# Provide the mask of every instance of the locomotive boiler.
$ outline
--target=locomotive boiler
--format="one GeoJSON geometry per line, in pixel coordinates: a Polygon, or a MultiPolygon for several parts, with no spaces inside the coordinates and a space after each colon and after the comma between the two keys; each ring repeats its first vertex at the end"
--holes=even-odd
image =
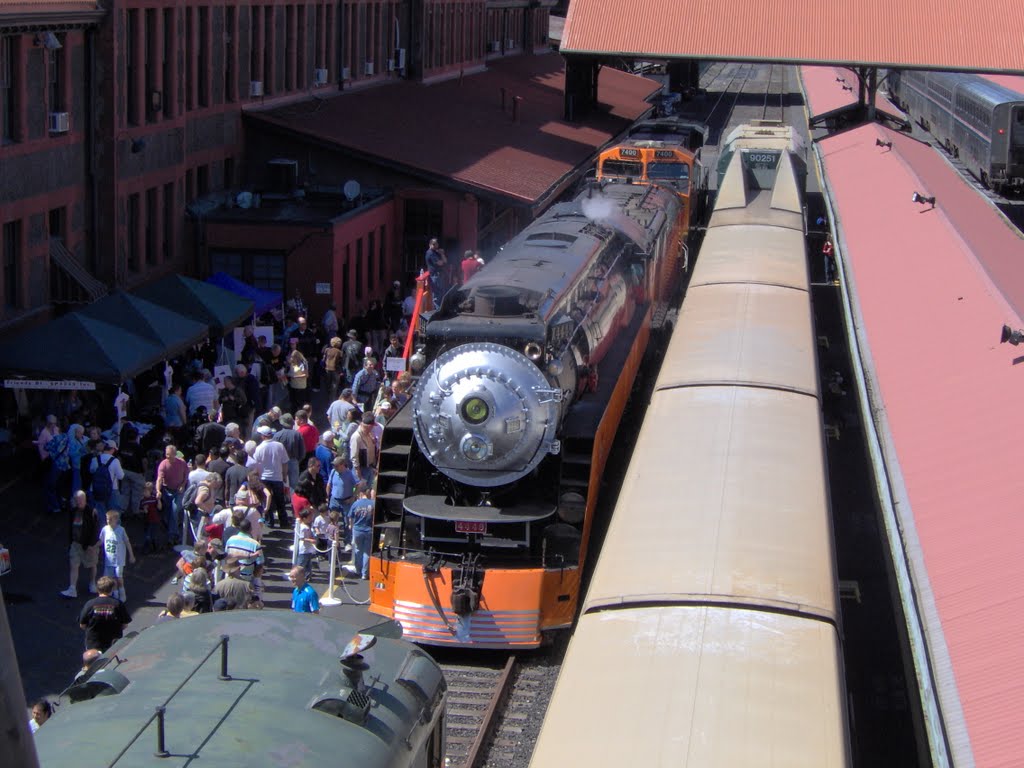
{"type": "Polygon", "coordinates": [[[544,632],[572,625],[600,477],[648,341],[685,266],[689,202],[675,190],[648,184],[609,183],[592,187],[572,202],[559,204],[519,234],[465,284],[451,290],[423,328],[423,368],[411,400],[387,426],[382,444],[371,571],[371,610],[401,621],[406,637],[420,642],[485,647],[532,647],[540,643],[544,632]]]}

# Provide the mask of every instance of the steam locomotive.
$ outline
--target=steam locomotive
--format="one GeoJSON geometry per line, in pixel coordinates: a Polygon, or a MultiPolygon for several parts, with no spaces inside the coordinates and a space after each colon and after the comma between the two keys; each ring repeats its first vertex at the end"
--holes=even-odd
{"type": "MultiPolygon", "coordinates": [[[[411,400],[385,428],[379,466],[371,574],[371,610],[401,622],[407,639],[430,644],[501,648],[538,646],[547,631],[572,626],[600,479],[653,327],[659,326],[686,264],[686,241],[691,213],[689,190],[623,181],[595,184],[571,202],[559,204],[525,229],[465,284],[449,292],[423,328],[423,368],[411,400]]],[[[700,164],[692,152],[681,153],[687,179],[701,178],[700,164]]]]}

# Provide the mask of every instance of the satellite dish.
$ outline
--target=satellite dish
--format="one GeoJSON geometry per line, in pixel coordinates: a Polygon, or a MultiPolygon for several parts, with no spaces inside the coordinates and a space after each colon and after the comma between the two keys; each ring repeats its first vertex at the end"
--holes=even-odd
{"type": "Polygon", "coordinates": [[[236,202],[239,207],[243,209],[247,209],[251,208],[253,200],[252,192],[242,191],[237,195],[236,202]]]}
{"type": "Polygon", "coordinates": [[[348,180],[343,187],[343,193],[349,201],[353,201],[360,195],[361,189],[360,184],[355,180],[348,180]]]}

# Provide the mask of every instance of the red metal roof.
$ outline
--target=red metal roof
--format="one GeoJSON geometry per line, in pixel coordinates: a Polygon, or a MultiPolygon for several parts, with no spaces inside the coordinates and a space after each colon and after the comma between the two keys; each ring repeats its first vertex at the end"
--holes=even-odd
{"type": "Polygon", "coordinates": [[[927,4],[881,0],[855,0],[848,2],[824,2],[817,0],[688,0],[684,3],[671,0],[571,0],[560,50],[564,53],[592,53],[648,57],[688,57],[721,60],[768,60],[798,63],[854,63],[960,70],[1024,71],[1024,8],[1019,0],[992,0],[982,6],[962,0],[937,0],[927,4]]]}
{"type": "MultiPolygon", "coordinates": [[[[809,117],[815,117],[855,104],[858,99],[858,79],[850,69],[838,67],[827,67],[805,66],[800,68],[800,76],[803,82],[807,108],[809,117]]],[[[905,114],[880,93],[876,99],[876,107],[901,118],[905,114]]]]}
{"type": "Polygon", "coordinates": [[[560,184],[592,160],[596,152],[651,107],[645,99],[661,88],[656,82],[608,68],[600,70],[598,99],[607,110],[574,124],[563,120],[564,60],[556,54],[508,58],[491,64],[486,72],[429,86],[409,81],[261,112],[249,113],[251,117],[354,151],[366,157],[452,181],[532,205],[559,191],[560,184]],[[512,97],[520,97],[518,123],[511,120],[512,97]],[[507,94],[507,107],[502,111],[502,88],[507,94]]]}
{"type": "Polygon", "coordinates": [[[23,17],[37,18],[42,17],[59,24],[59,17],[65,14],[77,15],[83,13],[91,14],[104,11],[96,0],[0,0],[0,18],[23,17]]]}
{"type": "Polygon", "coordinates": [[[1024,410],[1018,401],[1024,388],[1020,349],[998,343],[1003,322],[1020,328],[1024,299],[1024,241],[990,203],[968,186],[933,148],[873,124],[821,140],[820,149],[838,220],[836,226],[847,277],[863,318],[863,330],[877,386],[872,405],[891,438],[908,504],[897,507],[924,624],[954,763],[989,768],[1019,768],[1024,760],[1024,560],[1022,556],[1024,479],[1019,450],[1024,432],[1024,410]],[[911,201],[914,191],[937,198],[935,209],[911,201]],[[892,142],[892,149],[875,145],[878,138],[892,142]]]}

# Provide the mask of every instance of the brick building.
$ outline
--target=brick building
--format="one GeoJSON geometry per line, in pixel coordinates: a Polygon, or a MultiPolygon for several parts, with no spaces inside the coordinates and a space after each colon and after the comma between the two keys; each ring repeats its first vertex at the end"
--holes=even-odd
{"type": "MultiPolygon", "coordinates": [[[[547,50],[548,13],[555,0],[366,0],[237,2],[229,0],[71,0],[0,0],[0,281],[3,287],[0,328],[47,318],[59,304],[90,301],[112,288],[132,288],[170,272],[203,275],[218,266],[253,280],[257,255],[227,258],[223,253],[256,253],[238,227],[211,225],[242,191],[267,191],[266,161],[310,149],[310,139],[281,143],[262,128],[256,140],[250,135],[261,114],[281,116],[348,99],[350,92],[391,89],[397,84],[460,82],[502,60],[547,50]]],[[[333,298],[354,311],[392,280],[414,270],[410,256],[426,232],[435,230],[450,241],[472,245],[481,230],[492,239],[501,238],[520,221],[506,216],[509,204],[531,209],[531,201],[496,198],[432,170],[402,168],[386,172],[358,152],[339,150],[337,142],[320,143],[330,156],[316,177],[302,156],[300,186],[321,189],[312,223],[300,213],[297,241],[304,225],[334,230],[328,255],[298,259],[254,280],[266,287],[307,290],[308,271],[328,267],[339,294],[333,298]],[[371,201],[355,209],[339,193],[350,178],[387,191],[387,202],[371,201]],[[374,251],[375,266],[357,265],[357,253],[374,251]],[[366,282],[358,288],[339,284],[359,273],[366,282]]],[[[590,139],[596,148],[637,115],[636,109],[590,139]]],[[[244,215],[251,224],[274,216],[266,206],[244,215]]],[[[286,244],[278,232],[276,255],[295,253],[296,241],[286,244]]],[[[359,119],[342,105],[338,120],[359,119]]],[[[373,154],[386,156],[390,148],[380,145],[373,154]]]]}

